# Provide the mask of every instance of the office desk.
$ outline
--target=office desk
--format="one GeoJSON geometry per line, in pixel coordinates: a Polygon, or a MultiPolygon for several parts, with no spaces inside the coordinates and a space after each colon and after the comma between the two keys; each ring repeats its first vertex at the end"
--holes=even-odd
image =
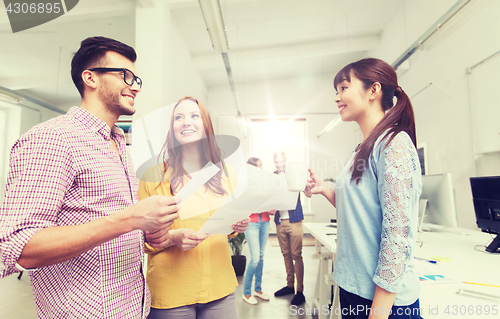
{"type": "MultiPolygon", "coordinates": [[[[338,288],[332,280],[332,265],[335,261],[336,243],[335,245],[337,228],[327,227],[330,223],[303,223],[303,227],[307,229],[315,239],[315,244],[316,250],[313,258],[320,259],[317,275],[315,290],[313,299],[311,312],[312,312],[318,315],[318,319],[324,319],[328,318],[333,319],[340,319],[341,316],[336,315],[334,310],[340,307],[338,296],[338,288]],[[332,285],[334,290],[334,297],[332,309],[327,309],[330,302],[331,290],[332,285]]],[[[340,314],[338,309],[336,314],[340,314]]]]}
{"type": "MultiPolygon", "coordinates": [[[[488,294],[500,297],[500,288],[468,284],[462,282],[472,282],[496,285],[500,286],[500,255],[487,254],[473,249],[477,245],[482,245],[492,240],[490,235],[476,231],[464,230],[470,235],[464,235],[441,232],[425,232],[419,235],[423,246],[416,245],[415,256],[430,259],[434,257],[445,257],[451,260],[432,264],[416,260],[415,264],[418,275],[443,275],[454,280],[446,283],[432,283],[422,282],[421,286],[420,301],[422,315],[425,319],[434,318],[500,318],[500,298],[497,302],[458,295],[456,293],[460,288],[488,294]],[[489,314],[484,313],[489,309],[489,314]]],[[[330,223],[304,223],[303,226],[315,237],[316,245],[316,252],[314,257],[320,259],[312,310],[316,309],[319,319],[340,318],[339,311],[335,311],[339,306],[338,289],[331,279],[332,267],[330,263],[335,261],[336,247],[335,243],[336,235],[326,235],[336,233],[336,228],[325,227],[330,223]],[[330,284],[334,287],[334,300],[332,310],[328,312],[322,310],[327,309],[330,299],[330,284]]]]}
{"type": "MultiPolygon", "coordinates": [[[[434,318],[500,318],[500,299],[496,302],[462,296],[455,293],[460,289],[464,289],[500,296],[500,288],[466,284],[462,282],[471,282],[491,284],[500,286],[500,256],[474,250],[476,245],[483,245],[491,240],[491,235],[484,233],[466,230],[471,235],[461,235],[439,232],[425,232],[421,234],[422,246],[416,249],[415,256],[429,259],[435,257],[448,257],[451,261],[427,264],[440,273],[455,280],[453,283],[432,284],[421,283],[421,289],[420,298],[422,314],[425,319],[434,318]],[[490,312],[494,306],[499,311],[495,314],[490,312]],[[483,314],[489,305],[490,315],[483,314]]],[[[419,261],[416,265],[418,275],[424,274],[428,266],[419,261]]]]}

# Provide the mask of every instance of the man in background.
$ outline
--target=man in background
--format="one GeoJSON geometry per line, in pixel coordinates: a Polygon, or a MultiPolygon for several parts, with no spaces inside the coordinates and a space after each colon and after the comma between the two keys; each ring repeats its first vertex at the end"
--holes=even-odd
{"type": "Polygon", "coordinates": [[[29,270],[35,304],[39,318],[147,318],[150,306],[150,294],[145,282],[143,269],[144,247],[144,231],[155,235],[147,242],[154,247],[162,247],[169,243],[168,230],[174,219],[178,217],[175,198],[158,196],[137,202],[138,181],[126,150],[124,132],[114,124],[120,116],[135,114],[134,100],[141,89],[142,81],[136,74],[134,65],[136,54],[133,48],[116,40],[100,37],[85,39],[72,59],[72,78],[82,98],[80,106],[71,108],[66,114],[37,125],[18,139],[11,151],[9,172],[4,200],[0,207],[0,278],[19,271],[29,270]]]}
{"type": "MultiPolygon", "coordinates": [[[[275,296],[279,297],[287,295],[294,294],[291,303],[293,305],[301,305],[306,301],[303,292],[304,265],[302,257],[302,245],[303,233],[302,222],[304,218],[299,193],[295,210],[282,210],[276,211],[274,219],[277,226],[277,236],[280,248],[284,258],[285,265],[287,276],[287,285],[281,289],[275,292],[275,296]],[[297,283],[297,289],[295,293],[295,279],[297,283]]],[[[274,154],[274,161],[277,171],[274,172],[279,175],[285,174],[286,157],[283,151],[279,151],[274,154]]],[[[310,197],[310,193],[305,195],[310,197]]]]}

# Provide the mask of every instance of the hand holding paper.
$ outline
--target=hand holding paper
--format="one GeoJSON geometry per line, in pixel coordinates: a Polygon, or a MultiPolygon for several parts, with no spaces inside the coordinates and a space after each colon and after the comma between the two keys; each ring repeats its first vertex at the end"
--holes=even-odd
{"type": "Polygon", "coordinates": [[[170,233],[172,245],[175,245],[181,249],[181,250],[186,251],[196,247],[200,243],[204,240],[210,236],[207,234],[196,233],[193,229],[185,228],[181,228],[179,229],[171,230],[170,233]]]}
{"type": "Polygon", "coordinates": [[[152,248],[162,248],[167,247],[170,242],[170,238],[171,238],[169,231],[170,230],[170,226],[160,230],[152,233],[146,232],[145,231],[146,241],[152,248]]]}
{"type": "Polygon", "coordinates": [[[238,233],[244,233],[248,227],[249,223],[251,222],[249,217],[247,219],[240,221],[235,224],[232,225],[233,232],[234,231],[238,233]]]}
{"type": "Polygon", "coordinates": [[[299,194],[288,191],[286,183],[285,177],[265,171],[250,165],[246,165],[245,170],[245,174],[238,174],[238,185],[234,191],[238,195],[234,200],[230,197],[218,208],[207,222],[202,227],[199,232],[211,234],[228,234],[232,232],[232,228],[230,225],[247,218],[251,213],[268,211],[272,209],[285,210],[295,209],[299,194]]]}

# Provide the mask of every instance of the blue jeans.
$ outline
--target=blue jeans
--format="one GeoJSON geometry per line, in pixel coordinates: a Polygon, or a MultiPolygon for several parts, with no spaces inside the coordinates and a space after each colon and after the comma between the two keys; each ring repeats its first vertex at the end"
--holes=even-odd
{"type": "Polygon", "coordinates": [[[251,295],[251,288],[253,278],[255,274],[255,291],[262,291],[261,285],[263,269],[263,258],[265,246],[269,235],[269,221],[262,222],[262,215],[259,213],[259,223],[251,222],[245,232],[245,236],[249,245],[251,260],[246,270],[244,286],[244,295],[251,295]]]}
{"type": "MultiPolygon", "coordinates": [[[[369,314],[369,310],[371,307],[372,301],[361,297],[355,294],[349,292],[339,287],[340,304],[342,313],[342,319],[367,319],[369,314]]],[[[374,309],[374,314],[380,314],[376,312],[384,311],[382,313],[390,313],[389,319],[421,319],[420,314],[419,300],[417,299],[413,304],[406,306],[393,306],[390,310],[377,309],[379,310],[374,309]]]]}

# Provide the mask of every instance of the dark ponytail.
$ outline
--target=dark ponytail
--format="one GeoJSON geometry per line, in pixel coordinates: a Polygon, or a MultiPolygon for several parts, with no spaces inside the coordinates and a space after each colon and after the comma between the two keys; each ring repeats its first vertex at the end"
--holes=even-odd
{"type": "Polygon", "coordinates": [[[334,81],[334,88],[344,80],[351,81],[351,74],[364,83],[364,88],[367,90],[376,82],[380,83],[382,94],[382,108],[386,113],[382,120],[377,124],[369,136],[359,147],[351,168],[352,174],[351,181],[355,181],[358,184],[362,176],[376,141],[387,130],[387,134],[383,137],[391,136],[386,144],[386,147],[399,132],[404,131],[408,133],[415,147],[416,147],[416,134],[414,114],[412,105],[410,99],[397,83],[397,76],[395,70],[388,64],[380,59],[368,58],[349,64],[336,74],[334,81]],[[393,97],[397,97],[397,102],[393,107],[393,97]]]}

